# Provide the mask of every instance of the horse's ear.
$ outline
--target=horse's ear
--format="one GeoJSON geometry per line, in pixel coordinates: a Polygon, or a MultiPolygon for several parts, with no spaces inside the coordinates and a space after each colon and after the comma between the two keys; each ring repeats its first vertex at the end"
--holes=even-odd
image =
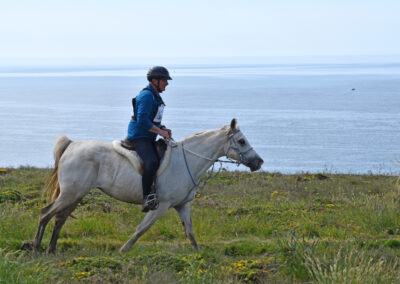
{"type": "Polygon", "coordinates": [[[236,130],[237,122],[238,121],[234,118],[233,118],[230,125],[231,131],[236,130]]]}

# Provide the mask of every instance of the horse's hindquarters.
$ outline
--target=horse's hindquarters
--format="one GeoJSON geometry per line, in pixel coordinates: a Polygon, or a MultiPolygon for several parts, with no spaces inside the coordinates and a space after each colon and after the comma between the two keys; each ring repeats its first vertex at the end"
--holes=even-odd
{"type": "Polygon", "coordinates": [[[60,190],[80,197],[81,198],[88,193],[91,188],[98,188],[107,194],[121,201],[132,203],[141,203],[142,199],[141,181],[141,177],[132,166],[127,159],[116,153],[113,149],[111,143],[99,141],[82,141],[72,143],[62,157],[59,167],[59,174],[60,190]]]}

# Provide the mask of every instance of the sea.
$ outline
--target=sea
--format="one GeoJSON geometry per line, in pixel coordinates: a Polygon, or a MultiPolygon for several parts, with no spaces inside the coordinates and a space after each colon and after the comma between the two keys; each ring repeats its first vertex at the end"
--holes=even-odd
{"type": "MultiPolygon", "coordinates": [[[[236,118],[242,130],[254,148],[264,160],[263,171],[290,174],[309,172],[368,174],[391,174],[396,175],[400,173],[400,63],[340,63],[264,64],[260,63],[238,64],[223,63],[171,64],[167,65],[173,79],[162,96],[166,104],[163,121],[172,131],[176,141],[202,130],[219,128],[236,118]]],[[[145,75],[149,66],[137,64],[70,64],[66,65],[14,65],[0,66],[0,168],[15,168],[23,166],[52,167],[54,163],[52,153],[54,142],[61,133],[75,141],[96,139],[109,142],[124,139],[132,112],[131,100],[147,83],[145,75]]],[[[227,170],[246,170],[245,166],[225,165],[227,170]]]]}

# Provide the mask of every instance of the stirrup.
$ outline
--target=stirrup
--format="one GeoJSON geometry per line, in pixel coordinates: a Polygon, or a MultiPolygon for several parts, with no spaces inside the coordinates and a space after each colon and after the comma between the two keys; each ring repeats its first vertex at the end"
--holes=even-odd
{"type": "Polygon", "coordinates": [[[144,203],[147,208],[148,206],[149,210],[154,210],[158,209],[159,206],[159,202],[158,197],[156,193],[153,193],[148,195],[144,203]]]}

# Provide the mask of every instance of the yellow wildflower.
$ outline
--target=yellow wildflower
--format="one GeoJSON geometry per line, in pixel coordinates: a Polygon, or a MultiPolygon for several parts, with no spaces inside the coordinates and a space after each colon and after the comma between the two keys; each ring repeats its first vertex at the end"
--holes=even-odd
{"type": "Polygon", "coordinates": [[[272,198],[279,193],[277,190],[273,191],[271,194],[271,198],[272,198]]]}
{"type": "Polygon", "coordinates": [[[332,204],[326,204],[326,207],[334,207],[336,205],[332,204]]]}

